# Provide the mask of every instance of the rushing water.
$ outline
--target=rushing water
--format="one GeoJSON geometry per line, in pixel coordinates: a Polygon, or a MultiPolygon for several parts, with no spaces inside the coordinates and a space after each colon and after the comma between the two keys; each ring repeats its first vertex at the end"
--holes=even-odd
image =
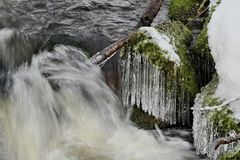
{"type": "Polygon", "coordinates": [[[183,160],[192,156],[192,153],[188,150],[191,146],[182,140],[174,138],[167,139],[163,137],[160,130],[155,134],[142,130],[138,129],[132,125],[124,115],[118,100],[112,92],[103,81],[99,68],[90,63],[84,55],[77,49],[63,46],[59,46],[52,52],[45,52],[40,54],[32,59],[31,65],[23,65],[15,71],[8,73],[8,79],[5,85],[8,89],[7,97],[1,98],[0,112],[1,140],[1,148],[0,157],[4,160],[108,160],[154,160],[158,159],[165,160],[183,160]]]}
{"type": "MultiPolygon", "coordinates": [[[[74,46],[82,49],[90,55],[91,55],[101,50],[116,40],[125,35],[134,28],[140,16],[144,11],[147,6],[148,0],[68,0],[0,0],[0,29],[5,28],[11,28],[23,32],[29,39],[33,39],[28,43],[32,43],[34,51],[46,49],[51,49],[56,44],[61,44],[74,46]]],[[[102,68],[107,71],[106,74],[108,84],[112,86],[111,88],[116,91],[119,89],[117,60],[113,59],[102,68]]],[[[165,3],[162,8],[154,23],[155,24],[167,19],[168,5],[168,0],[165,0],[165,3]]]]}
{"type": "MultiPolygon", "coordinates": [[[[101,50],[112,42],[127,34],[136,24],[140,16],[144,11],[147,6],[148,0],[74,0],[0,0],[0,28],[6,27],[10,28],[14,28],[23,32],[35,39],[45,41],[51,37],[51,42],[54,43],[70,44],[84,49],[92,54],[101,50]]],[[[161,13],[156,19],[157,23],[165,19],[166,19],[168,0],[161,11],[161,13]]]]}
{"type": "Polygon", "coordinates": [[[195,159],[190,149],[191,145],[177,138],[164,137],[159,129],[155,133],[139,129],[131,123],[119,100],[106,84],[99,68],[91,63],[83,53],[97,51],[115,39],[123,35],[135,25],[136,17],[140,14],[145,2],[139,0],[125,1],[115,0],[111,1],[85,0],[33,0],[0,0],[0,160],[159,160],[180,160],[195,159]],[[44,52],[45,48],[53,50],[44,52]],[[59,43],[64,45],[52,46],[59,43]],[[72,45],[79,48],[67,46],[72,45]],[[43,50],[38,53],[39,48],[43,50]]]}

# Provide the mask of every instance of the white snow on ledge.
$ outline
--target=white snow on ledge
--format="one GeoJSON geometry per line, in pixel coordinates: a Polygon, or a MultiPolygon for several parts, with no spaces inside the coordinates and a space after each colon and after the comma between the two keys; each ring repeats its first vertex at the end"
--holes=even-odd
{"type": "Polygon", "coordinates": [[[155,44],[156,44],[162,49],[166,51],[167,51],[168,54],[164,54],[163,56],[164,56],[169,59],[169,60],[173,62],[178,66],[180,65],[181,61],[177,53],[175,52],[176,48],[175,46],[170,44],[170,38],[166,35],[159,33],[155,28],[151,27],[141,27],[139,30],[144,32],[150,36],[155,44]]]}

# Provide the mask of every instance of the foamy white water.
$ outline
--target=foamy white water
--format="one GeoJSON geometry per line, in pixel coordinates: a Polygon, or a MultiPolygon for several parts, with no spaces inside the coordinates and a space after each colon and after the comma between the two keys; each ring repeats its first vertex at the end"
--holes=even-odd
{"type": "Polygon", "coordinates": [[[86,57],[78,50],[69,47],[59,46],[52,53],[48,52],[40,53],[39,56],[33,57],[31,65],[24,65],[13,73],[9,73],[13,77],[9,81],[10,86],[8,95],[0,100],[0,159],[3,160],[183,160],[193,157],[189,144],[180,139],[173,139],[168,141],[159,134],[154,136],[153,133],[143,130],[138,129],[129,122],[125,117],[118,99],[105,83],[103,79],[99,68],[90,63],[86,57]]]}

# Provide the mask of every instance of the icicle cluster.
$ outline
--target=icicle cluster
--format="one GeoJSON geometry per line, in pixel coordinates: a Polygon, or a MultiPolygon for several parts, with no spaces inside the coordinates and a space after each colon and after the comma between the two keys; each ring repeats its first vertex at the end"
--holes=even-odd
{"type": "Polygon", "coordinates": [[[190,110],[192,95],[195,95],[195,75],[193,68],[188,60],[186,48],[185,46],[188,40],[191,39],[191,32],[181,24],[177,22],[172,23],[163,25],[159,28],[145,27],[140,29],[139,32],[134,35],[130,43],[123,51],[121,64],[122,90],[122,102],[128,107],[137,106],[150,115],[154,116],[162,121],[167,125],[183,125],[183,126],[191,124],[190,110]],[[179,47],[183,47],[180,50],[179,47]]]}
{"type": "Polygon", "coordinates": [[[193,126],[194,144],[196,151],[198,155],[207,155],[210,159],[215,160],[217,160],[221,154],[231,151],[232,151],[238,147],[240,147],[240,143],[234,142],[229,144],[221,145],[216,151],[214,148],[216,144],[214,142],[218,139],[219,135],[218,131],[214,128],[211,118],[212,115],[215,110],[203,110],[201,109],[207,106],[204,106],[204,96],[207,96],[202,94],[198,94],[196,100],[195,99],[195,104],[193,108],[195,110],[193,111],[194,117],[193,126]]]}
{"type": "Polygon", "coordinates": [[[135,105],[139,107],[144,111],[149,114],[161,119],[165,123],[169,125],[188,125],[190,122],[190,99],[189,95],[181,85],[180,87],[178,73],[172,73],[176,75],[170,77],[166,71],[162,70],[150,63],[148,59],[144,55],[132,53],[128,53],[127,58],[123,60],[121,65],[122,77],[122,101],[125,106],[131,107],[135,105]]]}

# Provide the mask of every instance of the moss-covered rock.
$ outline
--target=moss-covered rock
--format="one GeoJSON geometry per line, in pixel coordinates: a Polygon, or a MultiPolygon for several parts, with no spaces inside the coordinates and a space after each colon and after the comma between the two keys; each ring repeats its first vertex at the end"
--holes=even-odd
{"type": "Polygon", "coordinates": [[[191,93],[192,97],[195,97],[196,93],[197,93],[198,89],[195,72],[191,63],[191,60],[190,55],[188,50],[188,46],[190,45],[192,38],[192,34],[190,30],[181,23],[179,22],[174,21],[171,23],[166,23],[162,25],[161,25],[157,28],[159,32],[167,34],[167,36],[171,37],[171,42],[177,49],[176,51],[181,60],[180,71],[180,75],[181,79],[180,80],[185,89],[190,93],[191,93]]]}
{"type": "Polygon", "coordinates": [[[131,53],[143,54],[147,57],[149,61],[160,69],[164,69],[163,68],[168,71],[174,70],[175,62],[170,60],[163,55],[168,55],[167,51],[166,51],[162,49],[156,44],[152,40],[151,36],[148,35],[142,31],[141,31],[134,33],[128,44],[128,46],[124,48],[128,50],[126,51],[125,49],[122,53],[122,58],[126,57],[124,55],[128,54],[128,51],[133,52],[131,53]]]}
{"type": "Polygon", "coordinates": [[[235,151],[223,154],[219,157],[219,160],[239,160],[240,158],[240,150],[236,150],[238,151],[235,151]]]}
{"type": "MultiPolygon", "coordinates": [[[[194,140],[194,144],[196,148],[198,154],[203,155],[207,154],[211,159],[219,159],[219,155],[227,153],[233,149],[232,144],[220,146],[218,150],[212,150],[212,145],[216,139],[223,137],[229,136],[229,132],[234,130],[236,133],[240,133],[240,127],[238,123],[235,119],[233,113],[228,104],[222,106],[217,108],[215,107],[224,104],[224,100],[220,98],[215,94],[217,87],[219,83],[217,76],[214,76],[213,80],[205,87],[203,88],[195,101],[194,110],[194,122],[193,126],[194,140]],[[211,109],[213,106],[215,109],[211,109]]],[[[235,146],[240,145],[236,143],[235,146]]]]}
{"type": "Polygon", "coordinates": [[[131,119],[138,127],[144,129],[148,130],[152,130],[155,129],[155,125],[159,126],[160,128],[164,128],[167,126],[160,120],[162,119],[157,118],[152,115],[149,115],[140,108],[139,108],[136,106],[134,106],[132,110],[131,119]]]}
{"type": "Polygon", "coordinates": [[[156,27],[157,30],[160,34],[165,35],[170,38],[170,44],[175,48],[176,52],[179,57],[181,62],[180,66],[177,66],[176,61],[169,60],[168,54],[170,53],[159,46],[154,42],[153,38],[147,34],[143,31],[139,30],[138,32],[134,33],[128,44],[124,49],[122,53],[122,58],[126,57],[129,52],[139,54],[146,56],[150,63],[158,68],[167,72],[169,79],[174,78],[171,76],[179,76],[179,83],[184,86],[185,90],[187,90],[194,97],[197,92],[198,88],[196,81],[196,77],[195,72],[191,63],[190,56],[187,47],[189,46],[192,39],[192,32],[181,23],[176,21],[172,22],[168,22],[156,27]],[[175,75],[177,69],[180,71],[179,75],[175,75]]]}
{"type": "Polygon", "coordinates": [[[169,17],[174,20],[180,21],[184,23],[185,23],[189,20],[188,19],[192,18],[197,15],[197,10],[199,5],[199,1],[197,0],[171,0],[169,10],[169,17]]]}
{"type": "Polygon", "coordinates": [[[199,35],[198,35],[196,40],[193,46],[193,50],[192,55],[193,62],[196,70],[199,84],[199,87],[202,87],[208,84],[211,79],[212,79],[215,72],[216,72],[215,68],[215,64],[211,54],[211,51],[209,47],[207,30],[207,24],[209,23],[211,16],[210,14],[205,20],[205,23],[203,28],[199,35]]]}
{"type": "Polygon", "coordinates": [[[201,94],[205,95],[203,97],[203,107],[216,106],[220,105],[221,103],[222,105],[223,100],[222,100],[218,97],[215,95],[215,92],[219,82],[218,76],[216,75],[215,75],[212,80],[208,85],[201,89],[201,94]]]}
{"type": "Polygon", "coordinates": [[[237,133],[240,133],[240,126],[233,117],[233,111],[228,108],[224,108],[224,109],[220,111],[216,111],[211,115],[211,119],[210,120],[212,121],[214,129],[217,133],[219,137],[223,137],[227,135],[228,135],[229,132],[233,130],[237,133]]]}
{"type": "MultiPolygon", "coordinates": [[[[212,123],[213,128],[218,136],[221,137],[227,136],[229,132],[233,130],[238,133],[240,133],[240,127],[236,120],[235,120],[233,116],[233,112],[229,107],[229,105],[225,105],[227,106],[223,106],[221,110],[215,110],[209,114],[209,119],[210,123],[212,123]]],[[[211,82],[203,90],[203,94],[205,94],[203,102],[203,107],[208,107],[219,106],[224,103],[224,100],[216,96],[215,93],[216,90],[218,85],[218,79],[216,75],[211,82]]]]}
{"type": "Polygon", "coordinates": [[[154,28],[150,27],[146,27],[140,28],[137,32],[133,34],[129,42],[124,48],[121,53],[122,61],[122,81],[123,93],[122,91],[124,105],[131,106],[138,105],[146,114],[153,115],[157,118],[159,118],[165,123],[169,125],[177,125],[182,126],[191,125],[191,112],[190,108],[192,104],[198,89],[194,67],[192,65],[190,59],[190,55],[187,48],[190,44],[192,39],[192,32],[180,22],[172,21],[174,22],[168,22],[154,28]]]}
{"type": "Polygon", "coordinates": [[[195,52],[199,54],[200,55],[205,56],[205,58],[207,58],[211,57],[211,51],[209,47],[208,40],[207,30],[207,26],[204,26],[203,30],[201,32],[197,38],[196,42],[195,43],[194,48],[195,52]]]}
{"type": "MultiPolygon", "coordinates": [[[[210,123],[212,123],[213,128],[218,136],[221,137],[228,135],[228,133],[232,130],[237,131],[235,132],[240,133],[240,127],[233,117],[233,113],[229,107],[229,105],[225,105],[227,106],[223,106],[221,110],[212,110],[214,111],[209,114],[209,119],[210,123]]],[[[206,107],[210,107],[219,106],[224,103],[224,100],[216,96],[215,94],[219,81],[217,76],[214,76],[213,80],[203,89],[202,93],[205,94],[203,101],[203,108],[206,107]]]]}

